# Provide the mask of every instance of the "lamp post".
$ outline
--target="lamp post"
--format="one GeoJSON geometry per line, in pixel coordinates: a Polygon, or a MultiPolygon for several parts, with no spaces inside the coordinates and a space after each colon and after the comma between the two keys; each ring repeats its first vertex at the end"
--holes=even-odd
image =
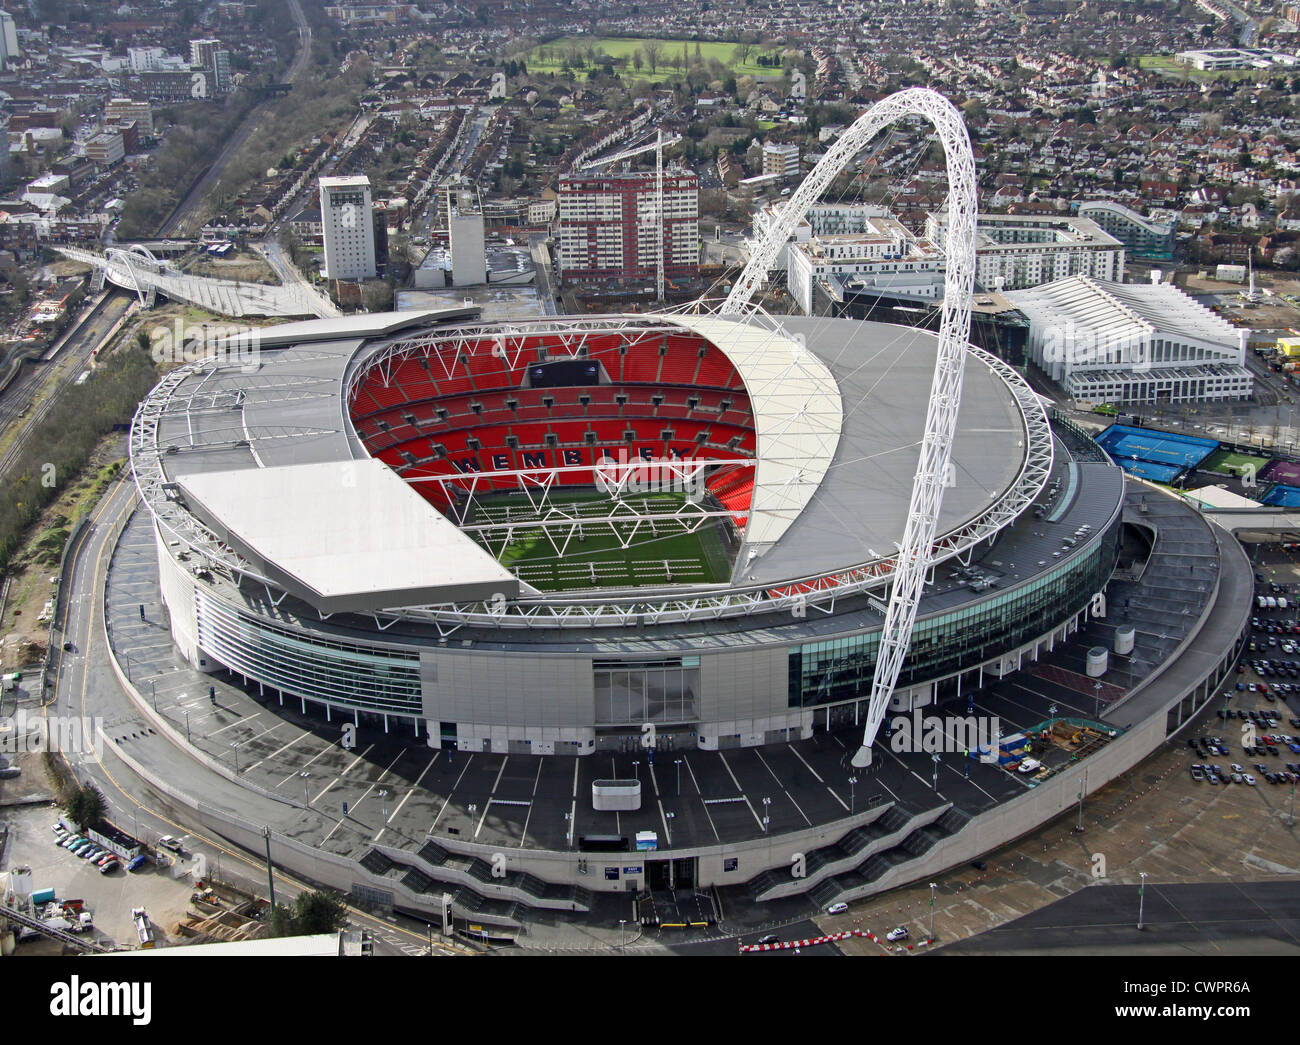
{"type": "Polygon", "coordinates": [[[620,952],[625,954],[625,949],[624,928],[626,924],[626,919],[620,919],[620,952]]]}
{"type": "Polygon", "coordinates": [[[933,790],[937,793],[937,776],[940,759],[939,755],[936,753],[932,755],[933,775],[933,790]]]}
{"type": "Polygon", "coordinates": [[[1148,874],[1144,872],[1139,872],[1141,881],[1139,891],[1139,917],[1137,925],[1137,930],[1144,931],[1144,900],[1145,880],[1148,874]]]}
{"type": "Polygon", "coordinates": [[[676,792],[678,797],[680,797],[681,792],[680,783],[681,785],[680,771],[682,760],[680,759],[675,760],[676,772],[676,792]]]}
{"type": "Polygon", "coordinates": [[[771,800],[769,797],[764,797],[762,801],[764,809],[764,815],[762,819],[762,824],[765,835],[768,831],[770,822],[769,812],[771,800]]]}
{"type": "Polygon", "coordinates": [[[304,770],[299,773],[299,776],[303,783],[304,793],[304,805],[310,808],[310,800],[308,790],[308,783],[307,783],[310,773],[304,770]]]}
{"type": "Polygon", "coordinates": [[[185,718],[186,738],[188,744],[190,741],[190,727],[189,722],[188,711],[185,711],[184,714],[185,718]]]}
{"type": "Polygon", "coordinates": [[[936,883],[930,881],[929,885],[930,893],[930,924],[928,941],[932,944],[935,938],[934,933],[934,920],[935,898],[936,883]]]}
{"type": "Polygon", "coordinates": [[[381,789],[377,792],[381,800],[381,808],[383,816],[383,823],[386,824],[388,817],[386,807],[386,798],[389,792],[385,789],[381,789]]]}
{"type": "Polygon", "coordinates": [[[672,845],[671,825],[676,813],[668,810],[665,814],[665,826],[667,837],[667,843],[670,848],[672,845]]]}
{"type": "Polygon", "coordinates": [[[564,815],[564,819],[566,823],[566,842],[571,848],[573,843],[573,814],[567,811],[564,815]]]}
{"type": "Polygon", "coordinates": [[[632,763],[634,770],[634,776],[639,782],[639,760],[634,760],[632,763]]]}
{"type": "Polygon", "coordinates": [[[236,774],[240,773],[238,756],[239,742],[234,742],[230,745],[234,753],[234,757],[236,774]]]}
{"type": "Polygon", "coordinates": [[[857,781],[856,776],[850,776],[848,779],[851,789],[851,815],[855,814],[856,801],[855,798],[855,789],[857,781]]]}

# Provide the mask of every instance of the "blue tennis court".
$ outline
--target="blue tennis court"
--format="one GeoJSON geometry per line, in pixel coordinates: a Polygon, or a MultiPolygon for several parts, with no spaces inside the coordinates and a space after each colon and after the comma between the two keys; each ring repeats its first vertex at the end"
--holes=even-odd
{"type": "Polygon", "coordinates": [[[1214,440],[1115,424],[1109,427],[1097,438],[1097,442],[1122,466],[1133,474],[1166,482],[1183,469],[1195,467],[1219,447],[1218,441],[1214,440]],[[1166,471],[1163,478],[1146,470],[1138,471],[1133,466],[1140,464],[1146,466],[1159,466],[1166,471]]]}
{"type": "Polygon", "coordinates": [[[1263,504],[1271,506],[1288,507],[1300,507],[1300,488],[1283,484],[1276,484],[1262,500],[1263,504]]]}

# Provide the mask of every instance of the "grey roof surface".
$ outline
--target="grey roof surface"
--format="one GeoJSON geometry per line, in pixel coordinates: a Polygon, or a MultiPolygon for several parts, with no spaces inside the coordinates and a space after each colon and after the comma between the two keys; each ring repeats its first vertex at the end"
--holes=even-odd
{"type": "MultiPolygon", "coordinates": [[[[780,542],[748,566],[741,579],[767,583],[818,572],[829,572],[896,552],[894,545],[903,537],[939,340],[929,331],[876,323],[783,316],[782,321],[792,333],[805,335],[807,347],[826,364],[838,383],[843,406],[843,423],[839,442],[824,481],[780,542]]],[[[1010,487],[1020,469],[1026,452],[1026,431],[1019,409],[1005,383],[975,356],[967,356],[958,429],[953,454],[955,484],[945,489],[938,533],[950,532],[978,515],[1010,487]]]]}

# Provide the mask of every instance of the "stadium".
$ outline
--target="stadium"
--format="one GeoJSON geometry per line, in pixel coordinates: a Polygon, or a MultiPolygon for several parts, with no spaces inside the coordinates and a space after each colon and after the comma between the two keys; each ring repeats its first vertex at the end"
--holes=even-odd
{"type": "MultiPolygon", "coordinates": [[[[1182,502],[1141,485],[1071,421],[1049,415],[1020,372],[968,343],[959,307],[946,300],[941,332],[822,317],[771,316],[756,308],[487,321],[475,307],[319,319],[260,330],[256,342],[171,370],[141,404],[130,431],[131,462],[169,636],[186,667],[239,689],[265,708],[355,728],[396,754],[385,769],[411,784],[405,814],[425,809],[424,826],[345,842],[338,832],[294,851],[308,876],[413,911],[441,909],[444,884],[478,923],[517,925],[516,906],[593,911],[591,893],[654,889],[733,885],[754,901],[851,899],[929,874],[1017,837],[1132,767],[1206,705],[1239,653],[1250,603],[1250,568],[1239,548],[1182,502]],[[999,722],[1002,739],[979,749],[907,750],[875,731],[887,717],[952,711],[999,722]],[[584,852],[630,851],[633,836],[639,851],[592,874],[584,852]],[[446,754],[437,773],[402,752],[446,754]],[[509,846],[509,874],[498,877],[494,853],[509,846]]],[[[250,737],[232,777],[305,811],[312,809],[295,747],[250,737]]],[[[109,577],[107,616],[121,633],[137,609],[109,577]]],[[[188,713],[183,731],[141,698],[136,705],[176,743],[192,743],[188,713]]],[[[229,819],[220,829],[238,844],[256,847],[262,831],[229,819]]],[[[822,164],[790,201],[790,222],[817,192],[822,164]]],[[[868,138],[893,111],[889,98],[858,121],[868,138]]],[[[822,161],[832,174],[857,145],[851,134],[822,161]]],[[[950,257],[950,284],[973,272],[973,255],[950,257]]],[[[901,114],[940,104],[917,90],[901,114]]]]}
{"type": "MultiPolygon", "coordinates": [[[[373,323],[317,321],[276,328],[257,369],[196,367],[174,371],[143,406],[133,434],[133,465],[155,521],[174,638],[191,663],[232,670],[259,685],[425,742],[428,733],[461,750],[584,755],[654,725],[668,745],[714,748],[810,736],[814,723],[854,705],[873,664],[882,598],[895,570],[922,429],[937,338],[923,331],[844,321],[784,319],[780,325],[692,316],[557,318],[505,326],[461,316],[402,314],[373,323]]],[[[931,700],[934,691],[974,689],[983,670],[1071,628],[1114,564],[1122,482],[1113,466],[1076,463],[1056,446],[1036,395],[1010,367],[972,347],[957,442],[934,554],[964,579],[924,605],[897,708],[931,700]],[[1035,505],[1074,508],[1062,540],[1022,549],[1035,505]],[[956,657],[949,623],[965,621],[956,657]]]]}

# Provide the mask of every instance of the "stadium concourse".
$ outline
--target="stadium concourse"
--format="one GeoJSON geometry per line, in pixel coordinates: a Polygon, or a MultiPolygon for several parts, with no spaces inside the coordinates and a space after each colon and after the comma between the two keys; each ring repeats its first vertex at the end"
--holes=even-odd
{"type": "Polygon", "coordinates": [[[115,717],[110,741],[152,785],[234,843],[257,848],[264,830],[209,790],[168,787],[184,755],[282,809],[272,820],[276,861],[375,904],[434,914],[451,892],[455,916],[513,932],[544,911],[601,912],[631,892],[647,921],[718,917],[702,890],[792,914],[899,885],[989,850],[1070,806],[1082,786],[1094,791],[1150,753],[1210,699],[1238,653],[1249,609],[1250,569],[1238,546],[1177,498],[1130,479],[1077,427],[1052,418],[1013,369],[972,347],[932,573],[872,768],[853,770],[897,544],[907,519],[907,480],[915,470],[936,339],[925,331],[838,320],[680,315],[559,317],[492,325],[461,309],[321,320],[273,328],[255,366],[202,362],[170,372],[141,406],[131,432],[131,461],[140,499],[112,553],[106,597],[111,641],[135,710],[115,717]],[[941,751],[900,739],[936,719],[941,751]],[[972,742],[965,725],[997,722],[996,739],[972,742]]]}

